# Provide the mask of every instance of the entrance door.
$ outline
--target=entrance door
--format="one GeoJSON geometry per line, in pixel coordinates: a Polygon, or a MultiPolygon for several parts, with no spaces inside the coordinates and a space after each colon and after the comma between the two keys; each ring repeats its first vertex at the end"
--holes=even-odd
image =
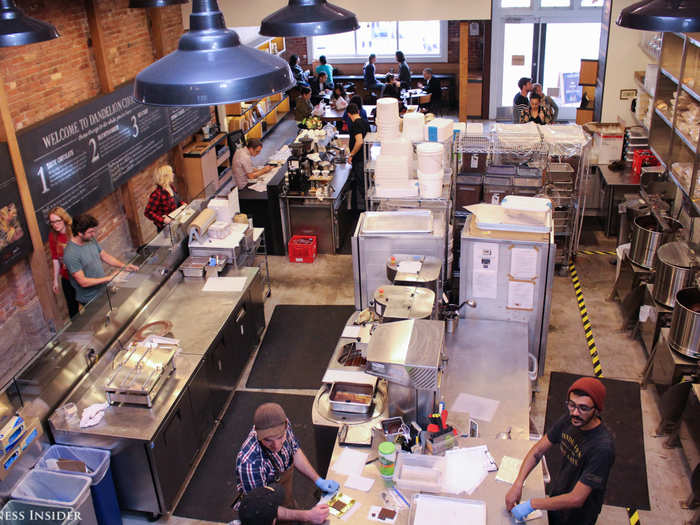
{"type": "Polygon", "coordinates": [[[598,59],[602,11],[600,0],[494,0],[492,71],[490,119],[512,120],[512,101],[518,90],[517,81],[524,76],[543,85],[544,93],[552,97],[560,109],[558,120],[575,120],[575,112],[581,100],[581,88],[577,85],[581,58],[598,59]]]}

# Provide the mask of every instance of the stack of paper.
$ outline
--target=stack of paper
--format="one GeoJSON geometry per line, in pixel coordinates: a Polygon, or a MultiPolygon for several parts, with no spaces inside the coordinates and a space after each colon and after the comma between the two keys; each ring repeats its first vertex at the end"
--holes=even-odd
{"type": "Polygon", "coordinates": [[[484,447],[459,448],[446,451],[445,456],[445,475],[443,479],[443,491],[451,493],[458,494],[465,492],[470,496],[487,476],[489,463],[488,457],[484,452],[484,447]]]}

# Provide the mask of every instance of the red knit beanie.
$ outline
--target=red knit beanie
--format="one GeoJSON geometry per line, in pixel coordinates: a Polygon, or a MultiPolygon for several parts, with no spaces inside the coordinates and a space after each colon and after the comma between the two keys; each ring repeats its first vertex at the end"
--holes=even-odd
{"type": "Polygon", "coordinates": [[[572,391],[577,390],[585,392],[593,401],[598,410],[603,410],[606,396],[606,388],[600,380],[590,377],[581,377],[574,382],[569,389],[567,395],[567,400],[572,391]]]}

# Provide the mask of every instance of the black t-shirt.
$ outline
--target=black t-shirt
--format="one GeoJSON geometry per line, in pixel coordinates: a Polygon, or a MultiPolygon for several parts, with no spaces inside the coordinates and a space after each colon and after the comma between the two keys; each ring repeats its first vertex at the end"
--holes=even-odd
{"type": "Polygon", "coordinates": [[[442,92],[440,81],[433,76],[427,82],[424,88],[426,92],[431,93],[431,103],[439,102],[441,100],[442,92]]]}
{"type": "Polygon", "coordinates": [[[560,470],[553,478],[549,496],[552,497],[570,492],[579,480],[593,490],[581,508],[549,512],[550,525],[594,525],[601,509],[609,473],[615,459],[614,439],[608,428],[602,423],[592,430],[582,431],[571,424],[569,416],[565,415],[546,433],[551,444],[559,444],[563,458],[560,470]]]}
{"type": "MultiPolygon", "coordinates": [[[[358,118],[351,122],[349,130],[350,139],[349,141],[350,151],[352,151],[356,143],[356,135],[361,133],[363,139],[369,131],[369,124],[361,118],[358,118]]],[[[352,160],[353,164],[360,163],[364,163],[364,151],[361,147],[360,150],[354,155],[352,160]]]]}

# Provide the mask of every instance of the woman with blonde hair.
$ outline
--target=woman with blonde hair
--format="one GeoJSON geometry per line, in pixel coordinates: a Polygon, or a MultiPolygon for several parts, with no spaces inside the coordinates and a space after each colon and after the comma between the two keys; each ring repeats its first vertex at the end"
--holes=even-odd
{"type": "Polygon", "coordinates": [[[49,233],[48,240],[53,266],[53,283],[52,287],[55,294],[59,294],[59,275],[60,277],[60,287],[63,291],[70,318],[74,317],[79,312],[79,305],[76,299],[75,288],[71,285],[68,271],[63,261],[64,250],[71,236],[72,217],[61,207],[55,207],[49,211],[48,219],[51,229],[49,233]]]}
{"type": "Polygon", "coordinates": [[[171,165],[164,165],[154,169],[154,182],[156,186],[150,196],[144,212],[144,215],[153,222],[159,232],[172,221],[167,215],[185,203],[180,198],[173,186],[174,178],[174,173],[171,165]]]}

